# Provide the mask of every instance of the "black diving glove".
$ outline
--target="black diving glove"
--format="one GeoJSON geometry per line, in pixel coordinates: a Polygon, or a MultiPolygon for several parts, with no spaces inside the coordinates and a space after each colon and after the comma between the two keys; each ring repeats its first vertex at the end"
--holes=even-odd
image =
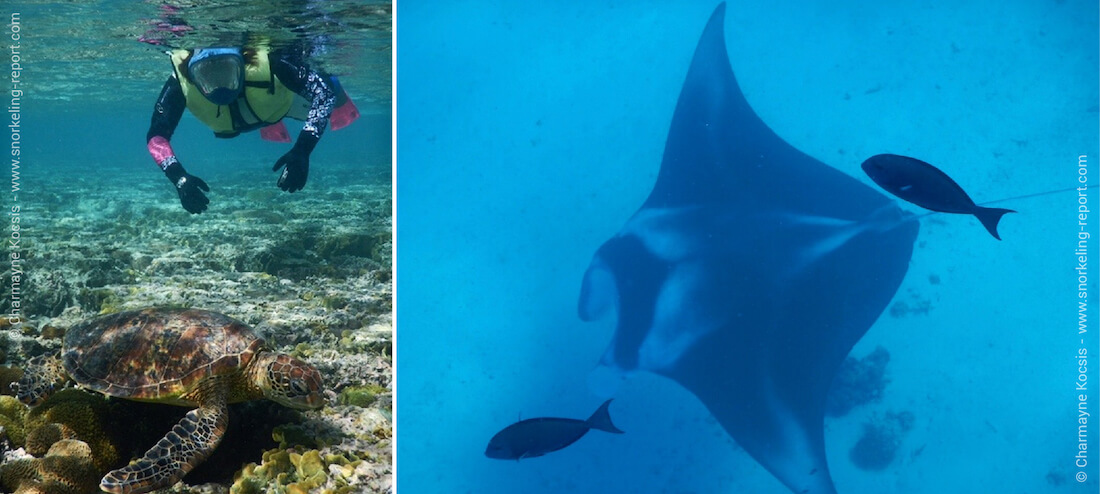
{"type": "Polygon", "coordinates": [[[184,209],[193,214],[197,214],[206,210],[209,200],[203,192],[209,192],[209,186],[201,179],[187,173],[179,162],[173,158],[168,158],[173,161],[164,169],[165,174],[177,189],[180,201],[184,209]]]}
{"type": "Polygon", "coordinates": [[[273,171],[277,171],[285,166],[277,182],[277,186],[282,190],[293,193],[304,188],[308,177],[309,165],[309,156],[319,139],[311,134],[303,132],[292,149],[280,158],[273,167],[273,171]]]}

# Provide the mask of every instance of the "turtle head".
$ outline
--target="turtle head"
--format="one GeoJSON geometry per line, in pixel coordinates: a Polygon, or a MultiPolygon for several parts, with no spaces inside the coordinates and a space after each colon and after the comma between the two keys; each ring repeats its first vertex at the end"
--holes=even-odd
{"type": "Polygon", "coordinates": [[[264,391],[265,397],[288,407],[299,409],[316,409],[322,407],[324,403],[322,379],[320,373],[312,366],[289,355],[282,354],[264,353],[258,363],[260,386],[264,391]]]}

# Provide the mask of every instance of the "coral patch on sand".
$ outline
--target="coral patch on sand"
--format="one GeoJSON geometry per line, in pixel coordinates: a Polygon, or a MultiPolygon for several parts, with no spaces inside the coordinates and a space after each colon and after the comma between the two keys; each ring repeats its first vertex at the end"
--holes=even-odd
{"type": "Polygon", "coordinates": [[[883,418],[869,421],[864,424],[863,434],[850,451],[849,458],[859,469],[875,471],[886,469],[893,461],[905,435],[913,426],[915,418],[911,411],[896,412],[888,412],[883,418]]]}

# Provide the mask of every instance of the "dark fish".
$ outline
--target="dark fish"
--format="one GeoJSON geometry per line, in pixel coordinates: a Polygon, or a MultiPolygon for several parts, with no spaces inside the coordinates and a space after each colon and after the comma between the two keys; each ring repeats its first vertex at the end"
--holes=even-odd
{"type": "Polygon", "coordinates": [[[929,210],[940,212],[974,215],[995,239],[1001,240],[997,231],[997,226],[1003,214],[1016,212],[1013,210],[978,206],[956,182],[943,172],[930,164],[913,158],[889,154],[881,154],[872,157],[863,162],[862,167],[865,172],[876,184],[897,197],[929,210]]]}
{"type": "Polygon", "coordinates": [[[497,459],[519,459],[536,457],[565,448],[578,440],[592,428],[612,433],[624,433],[613,425],[608,410],[611,400],[607,400],[586,420],[542,417],[522,420],[507,427],[496,434],[491,440],[485,452],[486,457],[497,459]]]}

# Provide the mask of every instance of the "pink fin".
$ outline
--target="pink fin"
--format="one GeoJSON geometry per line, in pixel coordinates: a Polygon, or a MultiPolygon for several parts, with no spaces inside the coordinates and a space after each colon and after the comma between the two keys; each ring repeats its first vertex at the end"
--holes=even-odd
{"type": "Polygon", "coordinates": [[[330,116],[330,126],[332,130],[339,130],[349,125],[359,118],[360,114],[357,108],[352,101],[347,95],[345,90],[344,95],[346,99],[345,103],[339,107],[333,110],[330,116]]]}
{"type": "Polygon", "coordinates": [[[285,125],[282,121],[267,126],[260,129],[261,138],[268,141],[289,143],[291,140],[289,133],[285,125]]]}

